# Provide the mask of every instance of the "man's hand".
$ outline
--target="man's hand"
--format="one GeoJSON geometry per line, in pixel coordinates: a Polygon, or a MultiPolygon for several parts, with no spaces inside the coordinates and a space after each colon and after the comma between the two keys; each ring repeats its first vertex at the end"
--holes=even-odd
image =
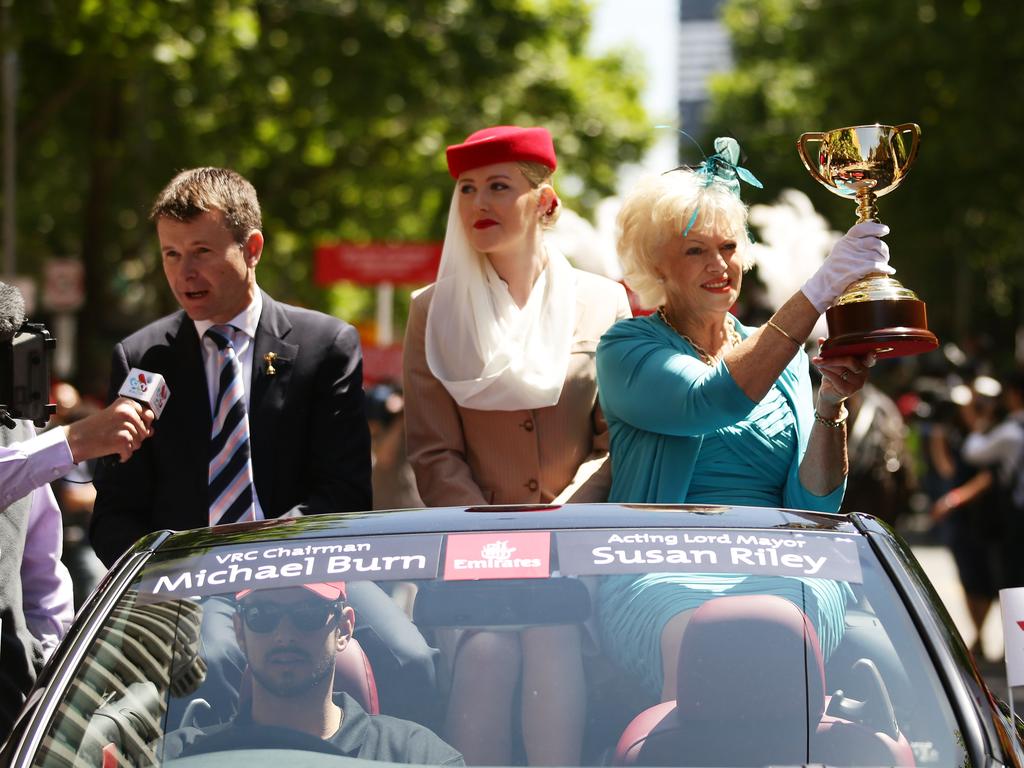
{"type": "Polygon", "coordinates": [[[75,463],[112,454],[118,455],[122,463],[128,460],[131,456],[152,433],[153,411],[128,398],[120,397],[105,409],[73,423],[65,427],[67,438],[75,463]]]}

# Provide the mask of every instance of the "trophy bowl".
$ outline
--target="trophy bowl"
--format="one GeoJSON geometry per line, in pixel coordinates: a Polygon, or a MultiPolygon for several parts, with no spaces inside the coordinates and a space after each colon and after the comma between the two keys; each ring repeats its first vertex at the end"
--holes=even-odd
{"type": "MultiPolygon", "coordinates": [[[[814,179],[834,193],[857,203],[857,222],[879,221],[875,200],[899,187],[916,158],[920,136],[920,127],[912,122],[893,126],[874,124],[801,134],[797,142],[797,150],[805,167],[814,179]],[[816,161],[810,158],[808,143],[819,143],[816,161]],[[905,133],[910,135],[909,149],[904,139],[905,133]]],[[[825,357],[874,354],[878,358],[908,356],[930,351],[938,346],[938,339],[928,330],[925,304],[914,293],[892,277],[877,273],[866,276],[850,285],[825,312],[830,336],[822,345],[821,354],[825,357]]]]}

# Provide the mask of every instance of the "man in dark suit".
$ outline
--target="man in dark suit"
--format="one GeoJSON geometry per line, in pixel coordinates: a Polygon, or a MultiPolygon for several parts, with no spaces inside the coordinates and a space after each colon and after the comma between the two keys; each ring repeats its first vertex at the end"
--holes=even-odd
{"type": "MultiPolygon", "coordinates": [[[[200,167],[179,173],[158,196],[150,216],[156,224],[165,276],[182,310],[148,325],[117,344],[113,356],[111,398],[133,367],[164,376],[171,396],[149,439],[124,464],[108,458],[101,463],[95,481],[97,495],[90,530],[93,548],[108,567],[142,535],[165,528],[179,530],[223,523],[298,515],[372,509],[370,443],[362,385],[362,362],[357,331],[334,317],[278,303],[256,286],[255,271],[264,247],[260,208],[254,187],[233,170],[200,167]]],[[[382,702],[392,702],[391,714],[422,719],[434,696],[434,652],[390,597],[369,580],[350,585],[350,598],[364,628],[382,702]]],[[[209,674],[202,695],[224,716],[232,715],[244,659],[232,639],[233,603],[214,598],[204,604],[203,632],[209,674]]]]}
{"type": "Polygon", "coordinates": [[[159,195],[151,213],[159,236],[165,276],[182,310],[148,325],[117,344],[112,358],[111,399],[132,367],[164,375],[172,395],[149,440],[126,462],[104,461],[96,478],[97,495],[90,537],[97,553],[108,566],[142,535],[162,528],[183,529],[235,521],[372,508],[370,447],[362,387],[361,351],[356,330],[334,317],[278,303],[257,287],[255,271],[264,247],[260,209],[253,185],[237,174],[226,169],[200,168],[179,173],[159,195]],[[242,378],[249,436],[248,477],[254,481],[252,497],[240,500],[243,512],[217,517],[211,498],[211,442],[220,393],[218,346],[206,330],[230,328],[242,378]]]}

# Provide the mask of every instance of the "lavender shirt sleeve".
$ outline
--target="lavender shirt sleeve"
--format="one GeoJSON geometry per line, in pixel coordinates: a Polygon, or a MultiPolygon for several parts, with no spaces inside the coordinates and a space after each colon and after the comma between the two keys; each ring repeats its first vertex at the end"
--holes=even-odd
{"type": "Polygon", "coordinates": [[[45,656],[49,656],[70,625],[74,615],[72,582],[68,571],[61,561],[62,543],[62,523],[60,511],[50,485],[46,484],[34,491],[30,509],[25,548],[21,568],[23,607],[28,629],[40,642],[45,656]]]}
{"type": "Polygon", "coordinates": [[[0,509],[5,508],[15,501],[32,494],[23,560],[21,566],[23,609],[29,631],[41,642],[45,654],[49,655],[73,620],[73,592],[70,574],[60,560],[62,549],[62,523],[61,514],[49,482],[62,476],[75,467],[64,429],[57,428],[6,447],[0,446],[0,509]]]}
{"type": "Polygon", "coordinates": [[[24,441],[0,447],[0,509],[5,508],[17,500],[26,496],[35,489],[63,476],[75,466],[64,428],[58,427],[24,441]]]}

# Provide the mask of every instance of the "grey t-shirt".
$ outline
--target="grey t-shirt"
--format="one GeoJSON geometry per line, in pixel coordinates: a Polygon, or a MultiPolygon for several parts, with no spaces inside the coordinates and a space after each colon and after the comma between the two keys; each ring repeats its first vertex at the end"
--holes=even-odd
{"type": "MultiPolygon", "coordinates": [[[[340,692],[334,695],[334,701],[344,712],[343,721],[337,732],[321,743],[328,751],[331,746],[345,756],[376,761],[422,765],[465,766],[465,762],[461,754],[426,727],[414,722],[384,715],[369,715],[350,695],[340,692]]],[[[253,724],[249,711],[245,711],[228,724],[205,730],[187,729],[167,736],[163,743],[163,759],[206,752],[288,745],[283,739],[275,741],[275,732],[284,730],[253,724]]],[[[315,743],[314,738],[303,734],[295,734],[300,738],[296,743],[315,743]]]]}

